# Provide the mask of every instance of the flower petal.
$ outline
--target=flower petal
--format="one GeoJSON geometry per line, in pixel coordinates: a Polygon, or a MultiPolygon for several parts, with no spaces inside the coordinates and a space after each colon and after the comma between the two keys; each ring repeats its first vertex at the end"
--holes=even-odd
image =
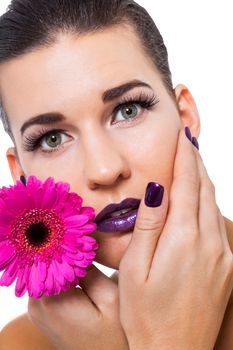
{"type": "Polygon", "coordinates": [[[67,280],[70,282],[72,282],[74,280],[75,276],[73,267],[68,264],[64,259],[63,257],[63,262],[64,263],[60,264],[60,270],[63,275],[66,279],[67,280]]]}
{"type": "Polygon", "coordinates": [[[25,272],[25,268],[21,268],[23,269],[19,269],[17,283],[16,281],[15,294],[18,297],[20,297],[24,295],[26,291],[26,286],[27,288],[24,276],[25,272]]]}
{"type": "Polygon", "coordinates": [[[9,245],[5,245],[0,247],[0,270],[4,269],[8,264],[12,261],[16,254],[13,247],[9,245]]]}
{"type": "Polygon", "coordinates": [[[80,214],[83,214],[88,216],[89,218],[89,220],[94,220],[95,216],[95,212],[94,208],[90,207],[82,207],[81,210],[80,214]]]}
{"type": "Polygon", "coordinates": [[[64,222],[69,228],[73,227],[71,228],[79,227],[85,224],[89,221],[89,217],[86,215],[75,215],[68,217],[64,218],[64,222]]]}
{"type": "Polygon", "coordinates": [[[54,259],[53,261],[52,259],[51,265],[52,263],[53,267],[55,278],[60,285],[63,286],[66,284],[66,280],[64,275],[61,272],[61,264],[59,263],[54,259]]]}
{"type": "Polygon", "coordinates": [[[85,277],[87,273],[87,270],[77,267],[74,267],[75,272],[76,276],[81,277],[85,277]]]}
{"type": "Polygon", "coordinates": [[[45,288],[46,290],[45,295],[49,296],[52,295],[53,295],[54,291],[54,280],[53,269],[50,263],[47,273],[47,276],[45,282],[45,288]]]}
{"type": "Polygon", "coordinates": [[[34,296],[36,298],[42,297],[41,296],[44,290],[44,282],[47,275],[46,263],[38,261],[37,267],[35,263],[34,263],[31,268],[28,286],[29,294],[30,297],[34,296]]]}
{"type": "Polygon", "coordinates": [[[18,266],[18,261],[16,258],[6,269],[2,275],[0,279],[0,286],[7,286],[11,285],[14,281],[18,274],[19,267],[18,266]]]}
{"type": "Polygon", "coordinates": [[[0,241],[1,241],[5,240],[9,238],[9,228],[6,226],[0,226],[0,241]]]}

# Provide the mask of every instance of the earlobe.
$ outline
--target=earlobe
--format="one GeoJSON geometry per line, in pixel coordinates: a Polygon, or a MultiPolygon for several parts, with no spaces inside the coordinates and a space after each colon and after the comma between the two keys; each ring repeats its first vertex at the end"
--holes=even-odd
{"type": "Polygon", "coordinates": [[[17,154],[15,147],[11,147],[7,149],[6,154],[7,159],[9,167],[13,181],[14,181],[15,184],[17,180],[19,180],[21,175],[24,175],[24,172],[20,164],[18,159],[17,154]]]}
{"type": "Polygon", "coordinates": [[[175,91],[176,99],[181,121],[184,127],[187,126],[189,127],[193,136],[198,137],[200,133],[200,118],[198,110],[194,99],[191,93],[188,88],[184,85],[180,84],[176,86],[175,91]]]}

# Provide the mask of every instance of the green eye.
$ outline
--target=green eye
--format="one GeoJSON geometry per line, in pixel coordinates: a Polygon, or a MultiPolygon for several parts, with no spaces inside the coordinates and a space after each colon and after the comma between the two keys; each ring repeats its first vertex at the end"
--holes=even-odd
{"type": "Polygon", "coordinates": [[[62,139],[61,134],[57,133],[51,133],[51,134],[46,136],[45,139],[46,144],[50,146],[51,147],[56,147],[60,144],[62,139]],[[51,144],[50,142],[51,140],[51,144]]]}

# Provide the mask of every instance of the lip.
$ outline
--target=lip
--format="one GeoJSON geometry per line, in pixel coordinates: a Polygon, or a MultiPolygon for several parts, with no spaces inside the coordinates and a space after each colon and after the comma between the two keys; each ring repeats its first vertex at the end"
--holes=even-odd
{"type": "Polygon", "coordinates": [[[117,217],[109,218],[104,219],[98,222],[97,223],[97,230],[103,232],[107,232],[109,233],[123,231],[133,230],[135,223],[137,215],[138,209],[133,209],[133,210],[117,217]]]}
{"type": "Polygon", "coordinates": [[[133,198],[125,198],[122,202],[115,204],[110,204],[103,209],[96,217],[94,221],[97,225],[97,230],[103,232],[113,232],[124,231],[128,230],[133,229],[136,220],[138,208],[141,200],[133,198]],[[116,217],[109,217],[110,214],[116,211],[124,209],[129,209],[127,208],[132,208],[132,210],[126,213],[116,217]]]}
{"type": "Polygon", "coordinates": [[[110,214],[116,211],[129,208],[136,209],[138,208],[141,200],[134,198],[127,198],[125,199],[119,203],[114,204],[114,203],[108,205],[102,210],[99,213],[96,217],[94,221],[95,221],[95,223],[101,222],[100,221],[108,218],[110,214]]]}

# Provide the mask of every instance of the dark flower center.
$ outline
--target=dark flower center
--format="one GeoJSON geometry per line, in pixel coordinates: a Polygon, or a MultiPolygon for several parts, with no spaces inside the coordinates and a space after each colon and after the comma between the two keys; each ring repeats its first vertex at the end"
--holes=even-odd
{"type": "Polygon", "coordinates": [[[14,246],[18,256],[19,256],[23,267],[26,261],[28,265],[32,265],[38,259],[45,261],[49,264],[55,255],[59,255],[63,252],[62,244],[65,230],[63,217],[59,215],[55,209],[50,209],[34,208],[30,210],[24,209],[18,214],[13,222],[12,222],[10,230],[10,244],[14,246]]]}
{"type": "Polygon", "coordinates": [[[32,224],[27,228],[25,233],[28,241],[29,243],[30,244],[34,246],[39,246],[47,241],[48,241],[49,233],[48,227],[42,222],[37,222],[39,223],[34,223],[32,224]]]}

